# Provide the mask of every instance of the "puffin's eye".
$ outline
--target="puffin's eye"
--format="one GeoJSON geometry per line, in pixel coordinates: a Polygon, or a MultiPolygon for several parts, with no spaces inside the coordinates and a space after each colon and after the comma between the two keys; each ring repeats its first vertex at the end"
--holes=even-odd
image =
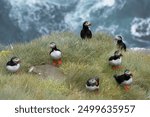
{"type": "Polygon", "coordinates": [[[93,79],[91,79],[90,82],[93,83],[93,79]]]}

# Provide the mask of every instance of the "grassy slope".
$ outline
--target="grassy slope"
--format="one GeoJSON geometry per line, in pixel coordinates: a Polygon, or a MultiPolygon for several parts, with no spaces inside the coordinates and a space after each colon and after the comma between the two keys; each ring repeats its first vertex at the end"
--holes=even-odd
{"type": "Polygon", "coordinates": [[[43,37],[26,44],[18,44],[14,46],[14,50],[10,54],[6,55],[1,55],[0,64],[1,65],[0,72],[0,99],[147,99],[148,92],[150,91],[150,78],[149,80],[150,73],[150,69],[149,65],[150,61],[150,55],[146,55],[141,53],[134,53],[130,51],[123,53],[123,63],[124,69],[113,71],[108,64],[108,57],[116,50],[115,45],[110,36],[102,34],[95,34],[92,40],[84,41],[80,39],[80,38],[71,33],[55,33],[50,36],[43,37]],[[42,63],[47,63],[51,60],[48,55],[49,51],[49,43],[53,41],[57,43],[59,49],[61,49],[63,53],[63,65],[59,68],[66,74],[66,78],[65,82],[59,82],[51,80],[45,80],[39,79],[37,75],[32,75],[27,73],[29,67],[33,65],[38,65],[42,63]],[[117,73],[119,74],[123,72],[126,68],[130,69],[134,76],[134,82],[131,89],[127,94],[122,87],[118,87],[115,81],[112,76],[117,73]],[[12,74],[8,73],[5,69],[5,64],[13,54],[21,58],[22,62],[22,66],[21,71],[17,74],[12,74]],[[98,96],[95,93],[86,91],[85,87],[85,83],[88,78],[94,76],[100,76],[100,88],[98,96]]]}

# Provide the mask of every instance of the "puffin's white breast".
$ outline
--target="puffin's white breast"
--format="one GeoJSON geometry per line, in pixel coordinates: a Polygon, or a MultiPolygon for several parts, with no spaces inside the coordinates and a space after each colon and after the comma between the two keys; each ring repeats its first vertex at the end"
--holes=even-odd
{"type": "Polygon", "coordinates": [[[87,86],[86,84],[86,88],[91,91],[93,91],[100,88],[98,87],[100,86],[87,86]]]}
{"type": "Polygon", "coordinates": [[[133,81],[133,80],[132,76],[129,80],[122,82],[122,84],[126,85],[130,85],[133,81]]]}
{"type": "Polygon", "coordinates": [[[54,50],[54,51],[50,53],[52,54],[50,54],[53,59],[57,60],[61,58],[62,56],[61,52],[59,51],[54,50]]]}
{"type": "Polygon", "coordinates": [[[109,64],[115,66],[117,66],[121,64],[122,60],[122,58],[120,58],[118,59],[109,61],[109,64]]]}
{"type": "Polygon", "coordinates": [[[20,68],[20,64],[18,64],[14,66],[7,65],[6,68],[7,70],[11,72],[15,72],[20,68]]]}

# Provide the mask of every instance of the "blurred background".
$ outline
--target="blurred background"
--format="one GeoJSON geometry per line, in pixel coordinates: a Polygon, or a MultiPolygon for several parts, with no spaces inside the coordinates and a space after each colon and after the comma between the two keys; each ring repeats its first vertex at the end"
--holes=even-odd
{"type": "Polygon", "coordinates": [[[75,32],[78,36],[82,27],[82,23],[87,20],[91,22],[92,24],[91,30],[94,32],[105,32],[111,35],[116,35],[120,34],[124,36],[124,40],[130,48],[150,48],[150,7],[150,0],[0,0],[0,45],[5,45],[18,42],[27,42],[38,37],[49,34],[53,32],[60,31],[62,32],[67,31],[75,32]]]}

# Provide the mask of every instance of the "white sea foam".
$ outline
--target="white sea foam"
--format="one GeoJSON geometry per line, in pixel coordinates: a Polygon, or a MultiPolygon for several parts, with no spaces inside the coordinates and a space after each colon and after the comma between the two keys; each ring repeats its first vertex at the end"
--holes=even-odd
{"type": "Polygon", "coordinates": [[[133,47],[135,48],[129,48],[134,51],[147,50],[145,48],[133,47]]]}
{"type": "Polygon", "coordinates": [[[135,48],[130,48],[130,50],[136,52],[140,52],[148,54],[150,54],[150,48],[145,48],[133,47],[135,48]]]}
{"type": "Polygon", "coordinates": [[[33,28],[31,27],[34,26],[34,27],[39,33],[44,34],[48,34],[50,30],[52,30],[53,27],[62,27],[59,25],[63,25],[64,24],[62,20],[62,22],[60,21],[57,25],[57,21],[56,23],[45,21],[43,20],[47,20],[49,19],[50,21],[56,18],[55,17],[54,11],[55,13],[55,7],[56,5],[59,10],[60,6],[64,5],[64,6],[68,5],[69,1],[70,0],[59,0],[61,1],[55,0],[7,0],[10,5],[11,5],[11,9],[9,15],[10,19],[24,32],[28,31],[33,28]],[[47,19],[46,18],[44,19],[42,18],[42,14],[44,14],[47,19]]]}
{"type": "Polygon", "coordinates": [[[40,1],[42,0],[8,0],[12,7],[11,11],[10,12],[9,16],[12,20],[17,21],[14,23],[19,26],[21,30],[25,32],[25,31],[29,30],[30,26],[30,23],[36,21],[38,21],[40,19],[38,15],[35,14],[37,10],[38,12],[41,8],[35,5],[38,4],[43,4],[45,3],[40,1]]]}
{"type": "Polygon", "coordinates": [[[115,0],[92,0],[87,2],[86,0],[80,0],[77,5],[75,10],[67,14],[65,18],[65,21],[69,26],[74,28],[75,29],[76,29],[80,26],[78,25],[83,23],[82,22],[87,20],[91,20],[90,15],[91,13],[97,11],[95,10],[100,9],[107,6],[110,7],[111,7],[115,4],[115,0]]]}
{"type": "Polygon", "coordinates": [[[96,32],[100,32],[99,31],[103,32],[107,32],[114,35],[119,26],[117,25],[112,25],[108,27],[102,26],[98,26],[98,29],[97,27],[96,32]]]}
{"type": "Polygon", "coordinates": [[[131,24],[131,33],[133,36],[141,38],[141,37],[150,36],[150,18],[145,19],[141,18],[134,18],[131,24]]]}
{"type": "MultiPolygon", "coordinates": [[[[105,13],[101,14],[101,17],[106,18],[110,15],[111,15],[113,10],[115,9],[123,6],[125,0],[11,0],[7,0],[10,4],[12,8],[11,9],[9,15],[10,19],[14,21],[12,22],[15,22],[15,25],[19,26],[19,27],[23,32],[30,31],[28,30],[32,29],[32,24],[38,32],[42,34],[49,33],[50,30],[54,30],[51,28],[57,27],[58,29],[62,25],[66,24],[66,26],[70,27],[73,31],[79,29],[80,25],[81,24],[86,20],[92,20],[91,15],[92,14],[96,12],[96,11],[105,8],[103,7],[108,7],[105,11],[105,13]],[[71,11],[66,14],[63,15],[65,15],[61,22],[57,23],[58,22],[52,23],[51,24],[51,19],[55,19],[56,15],[55,14],[51,14],[51,12],[56,10],[54,6],[54,5],[58,7],[59,8],[62,6],[68,6],[73,3],[77,3],[74,10],[71,11]],[[49,17],[50,22],[48,24],[47,20],[45,23],[42,18],[42,22],[41,20],[41,16],[42,17],[40,13],[41,11],[48,17],[49,17]],[[115,4],[118,3],[117,5],[115,4]],[[44,12],[43,10],[44,7],[44,12]]],[[[114,32],[114,28],[113,30],[110,32],[114,32]]]]}
{"type": "MultiPolygon", "coordinates": [[[[105,8],[106,8],[104,12],[105,13],[100,14],[98,15],[101,15],[96,17],[104,18],[104,20],[108,18],[110,14],[111,16],[113,12],[113,11],[117,9],[121,9],[124,5],[126,1],[124,0],[88,0],[88,2],[85,0],[79,0],[74,11],[72,11],[65,16],[65,23],[67,23],[69,27],[73,30],[79,29],[79,28],[83,22],[87,20],[92,21],[93,19],[92,14],[105,8]]],[[[100,29],[102,26],[101,24],[100,29]]]]}

